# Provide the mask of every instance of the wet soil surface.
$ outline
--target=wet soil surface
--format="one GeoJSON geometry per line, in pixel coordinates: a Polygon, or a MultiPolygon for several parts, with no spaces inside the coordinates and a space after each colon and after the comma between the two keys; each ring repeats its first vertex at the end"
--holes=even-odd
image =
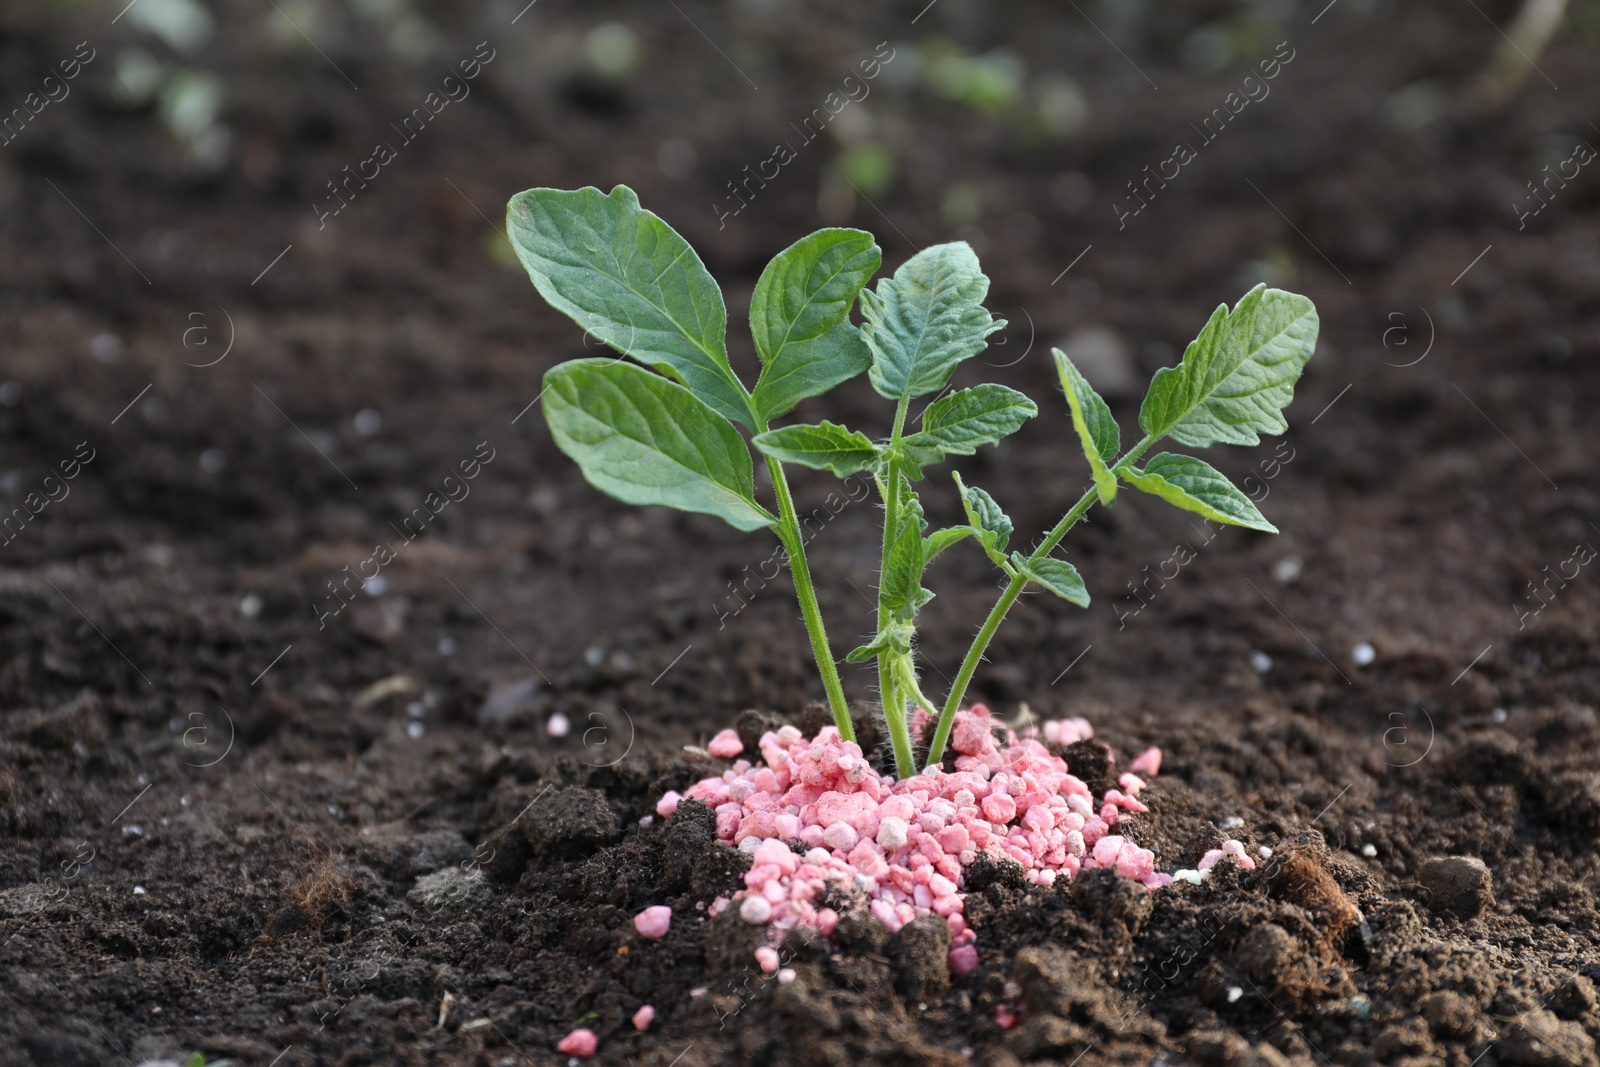
{"type": "MultiPolygon", "coordinates": [[[[1467,93],[1514,12],[1507,3],[1173,4],[662,4],[208,4],[209,22],[172,29],[174,4],[10,4],[0,16],[0,104],[30,109],[0,153],[0,494],[8,517],[0,570],[0,1063],[106,1064],[201,1053],[252,1064],[555,1064],[562,1036],[588,1025],[606,1063],[1594,1064],[1596,1035],[1600,596],[1595,575],[1600,254],[1594,174],[1552,180],[1599,115],[1593,5],[1576,2],[1557,42],[1504,109],[1472,109],[1467,93]],[[1084,487],[1063,404],[1050,402],[1049,344],[1096,351],[1123,426],[1132,425],[1140,381],[1175,358],[1211,309],[1261,279],[1312,295],[1324,329],[1281,440],[1211,458],[1256,494],[1281,537],[1207,529],[1138,499],[1096,512],[1066,548],[1097,598],[1090,610],[1028,596],[1002,629],[973,692],[1009,720],[1083,714],[1123,760],[1154,742],[1167,759],[1126,830],[1172,871],[1229,836],[1270,860],[1148,895],[1100,874],[1038,890],[1001,864],[967,872],[981,968],[952,981],[931,935],[846,922],[835,944],[793,935],[782,986],[755,967],[751,929],[700,913],[742,870],[694,806],[642,827],[658,796],[720,766],[694,749],[750,708],[812,726],[820,690],[785,579],[761,578],[774,546],[705,518],[622,506],[588,488],[529,408],[546,368],[594,349],[507,264],[495,219],[517,189],[622,182],[687,235],[725,286],[736,326],[764,260],[825,220],[872,228],[892,265],[934,240],[970,239],[994,279],[991,304],[1013,323],[957,380],[997,379],[1047,399],[1012,442],[961,464],[1028,532],[1045,530],[1084,487]],[[998,104],[939,64],[940,50],[993,59],[1022,95],[998,104]],[[826,103],[881,45],[889,47],[866,100],[826,103]],[[642,941],[630,919],[653,903],[679,916],[663,941],[642,941]],[[375,141],[399,146],[370,181],[333,188],[374,156],[375,141]],[[748,179],[782,141],[796,157],[763,186],[748,179]],[[1181,140],[1199,149],[1174,179],[1161,169],[1181,140]],[[808,142],[803,120],[822,106],[831,127],[808,142]],[[444,77],[476,59],[469,96],[444,77]]],[[[870,627],[876,512],[803,476],[800,507],[819,515],[810,554],[839,655],[870,627]]],[[[987,561],[951,551],[936,567],[922,646],[936,690],[996,593],[987,561]]],[[[886,433],[888,415],[863,380],[797,413],[886,433]]],[[[958,514],[935,480],[926,495],[933,520],[958,514]]],[[[845,678],[868,722],[871,675],[845,678]]]]}

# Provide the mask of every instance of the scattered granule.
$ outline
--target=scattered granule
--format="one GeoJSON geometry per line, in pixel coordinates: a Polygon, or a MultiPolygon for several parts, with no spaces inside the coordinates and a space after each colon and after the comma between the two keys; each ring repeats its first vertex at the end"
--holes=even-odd
{"type": "Polygon", "coordinates": [[[669,906],[657,905],[646,908],[635,916],[634,923],[637,932],[642,936],[649,939],[659,939],[664,937],[669,930],[672,918],[672,910],[669,906]]]}
{"type": "Polygon", "coordinates": [[[569,1055],[581,1058],[587,1058],[593,1056],[597,1050],[598,1040],[594,1032],[586,1028],[580,1028],[572,1031],[557,1045],[558,1050],[569,1055]]]}

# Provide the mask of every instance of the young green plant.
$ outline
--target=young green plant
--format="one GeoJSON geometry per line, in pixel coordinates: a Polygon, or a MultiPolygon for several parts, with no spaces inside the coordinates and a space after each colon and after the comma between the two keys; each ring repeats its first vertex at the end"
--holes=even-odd
{"type": "Polygon", "coordinates": [[[688,243],[620,185],[612,191],[533,189],[514,196],[507,211],[511,241],[542,297],[623,356],[568,361],[546,373],[542,407],[556,443],[597,488],[627,503],[664,505],[713,515],[742,531],[771,528],[784,549],[824,689],[842,737],[855,736],[805,556],[805,542],[783,465],[872,477],[885,509],[875,631],[846,661],[873,660],[898,775],[917,771],[909,710],[936,706],[922,692],[915,645],[916,615],[933,595],[922,583],[927,566],[944,550],[972,538],[1007,581],[961,665],[927,747],[927,765],[940,763],[956,712],[1000,622],[1030,582],[1084,608],[1090,599],[1078,571],[1052,552],[1096,500],[1110,507],[1123,484],[1220,522],[1276,533],[1248,498],[1211,466],[1191,456],[1162,453],[1135,465],[1163,437],[1196,449],[1217,443],[1250,444],[1287,429],[1281,412],[1315,344],[1318,319],[1309,299],[1258,285],[1232,309],[1218,308],[1177,366],[1158,371],[1139,414],[1143,438],[1124,453],[1110,410],[1063,352],[1053,351],[1076,437],[1089,462],[1092,485],[1032,552],[1007,551],[1014,525],[990,494],[954,479],[967,522],[930,532],[916,487],[926,468],[1003,440],[1038,412],[1030,398],[997,382],[946,392],[955,369],[985,349],[989,335],[1004,326],[982,306],[989,284],[970,246],[958,242],[926,248],[868,290],[882,255],[871,234],[851,229],[823,229],[786,248],[765,267],[754,291],[748,320],[762,372],[751,390],[733,372],[726,348],[727,313],[720,290],[688,243]],[[772,427],[773,420],[865,371],[873,390],[894,405],[888,436],[880,439],[830,422],[772,427]],[[751,445],[760,453],[771,477],[776,514],[756,500],[751,445]],[[911,427],[911,401],[934,395],[911,427]],[[863,322],[849,321],[858,299],[863,322]]]}

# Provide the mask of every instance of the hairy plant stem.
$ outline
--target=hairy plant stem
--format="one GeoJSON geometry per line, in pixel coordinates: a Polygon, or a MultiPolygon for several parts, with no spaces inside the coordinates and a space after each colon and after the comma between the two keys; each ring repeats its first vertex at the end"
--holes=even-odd
{"type": "Polygon", "coordinates": [[[886,669],[893,681],[899,702],[895,709],[885,708],[885,716],[888,721],[897,777],[901,779],[913,776],[916,772],[914,745],[910,733],[905,702],[908,698],[924,708],[931,708],[931,704],[921,692],[916,677],[912,655],[892,651],[880,658],[880,666],[886,664],[886,669]]]}
{"type": "Polygon", "coordinates": [[[853,741],[855,736],[841,682],[832,654],[805,555],[804,542],[792,496],[781,463],[768,456],[767,462],[779,508],[778,535],[788,555],[791,574],[813,652],[836,725],[843,739],[853,741]]]}
{"type": "MultiPolygon", "coordinates": [[[[1019,573],[1013,575],[981,627],[960,667],[940,716],[928,753],[925,768],[932,768],[941,762],[956,713],[974,674],[999,626],[1027,584],[1027,579],[1019,573]]],[[[1049,533],[1029,557],[1030,563],[1047,557],[1098,498],[1097,488],[1091,486],[1049,533]]],[[[1119,473],[1137,461],[1155,442],[1156,438],[1147,435],[1111,467],[1112,473],[1119,473]]]]}
{"type": "MultiPolygon", "coordinates": [[[[894,652],[881,652],[878,656],[878,673],[880,697],[889,727],[898,773],[902,777],[915,771],[912,744],[906,722],[905,695],[901,692],[894,662],[894,652]]],[[[883,477],[878,480],[878,488],[885,505],[885,514],[881,556],[877,619],[877,633],[881,635],[890,624],[892,614],[883,592],[883,576],[887,571],[894,530],[898,524],[900,503],[899,469],[897,460],[891,459],[883,477]]],[[[898,402],[890,437],[890,449],[893,456],[900,442],[909,406],[909,396],[903,396],[898,402]]]]}
{"type": "Polygon", "coordinates": [[[894,660],[888,667],[888,672],[893,678],[896,705],[892,707],[885,705],[885,717],[888,722],[897,778],[903,779],[916,774],[916,767],[913,742],[910,734],[905,700],[908,694],[915,694],[916,690],[913,676],[910,685],[906,685],[907,677],[911,672],[909,656],[898,653],[893,653],[886,657],[880,657],[880,668],[886,658],[894,660]]]}

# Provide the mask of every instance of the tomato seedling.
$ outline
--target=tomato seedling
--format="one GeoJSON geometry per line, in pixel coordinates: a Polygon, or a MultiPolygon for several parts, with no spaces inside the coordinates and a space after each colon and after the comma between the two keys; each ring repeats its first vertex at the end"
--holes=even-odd
{"type": "Polygon", "coordinates": [[[842,227],[816,231],[778,254],[763,270],[752,297],[748,321],[762,372],[751,390],[731,368],[726,345],[727,311],[720,289],[688,242],[620,185],[611,191],[531,189],[511,198],[508,235],[541,296],[623,357],[568,360],[545,374],[542,408],[556,443],[595,487],[621,500],[711,514],[742,531],[771,528],[783,546],[824,688],[840,735],[853,741],[854,733],[805,556],[803,536],[783,465],[796,464],[845,476],[870,473],[885,508],[875,633],[845,660],[874,660],[898,776],[917,771],[909,709],[933,710],[917,671],[915,617],[933,595],[921,582],[935,556],[970,538],[1004,575],[1007,584],[977,634],[944,701],[925,756],[928,767],[941,762],[957,710],[999,624],[1029,583],[1085,608],[1091,599],[1077,570],[1053,551],[1096,501],[1110,507],[1124,485],[1216,521],[1276,533],[1254,504],[1219,471],[1191,455],[1147,452],[1164,438],[1190,448],[1259,444],[1261,434],[1282,434],[1294,385],[1315,347],[1319,319],[1309,298],[1261,285],[1230,309],[1219,306],[1176,366],[1158,370],[1139,411],[1140,440],[1125,451],[1111,410],[1064,353],[1052,350],[1073,427],[1093,484],[1031,551],[1010,549],[1014,524],[988,492],[954,478],[967,522],[930,532],[916,487],[927,468],[1003,440],[1039,410],[1026,395],[996,382],[945,392],[955,368],[980,353],[1002,323],[983,306],[990,282],[964,241],[928,247],[867,289],[883,258],[872,234],[842,227]],[[875,392],[894,405],[889,435],[879,439],[830,422],[772,427],[772,421],[864,372],[875,392]],[[770,472],[776,513],[756,499],[752,446],[770,472]],[[911,401],[935,395],[910,427],[911,401]],[[862,323],[850,322],[859,301],[862,323]]]}

